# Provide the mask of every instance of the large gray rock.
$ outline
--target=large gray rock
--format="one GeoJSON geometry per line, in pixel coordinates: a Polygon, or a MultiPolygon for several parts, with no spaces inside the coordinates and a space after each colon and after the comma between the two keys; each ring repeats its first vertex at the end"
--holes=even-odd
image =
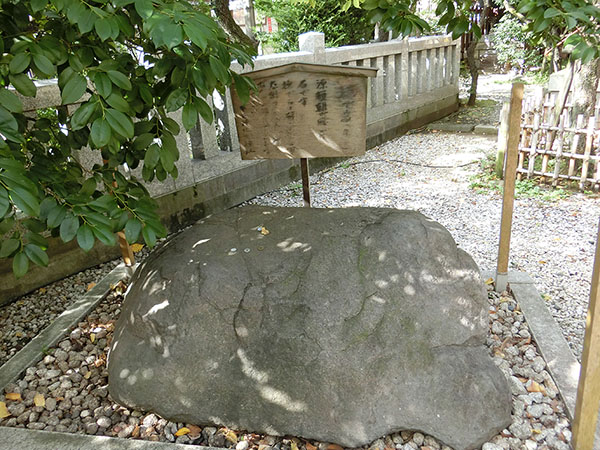
{"type": "Polygon", "coordinates": [[[437,437],[456,449],[476,448],[510,423],[511,400],[506,378],[493,364],[484,345],[487,328],[487,300],[477,266],[469,255],[459,249],[446,229],[417,212],[368,208],[326,209],[242,207],[205,219],[156,250],[135,274],[119,320],[109,358],[109,387],[112,397],[123,404],[151,410],[171,420],[199,424],[221,424],[236,429],[300,436],[352,447],[361,446],[385,434],[404,429],[417,429],[437,437]],[[264,235],[257,228],[262,226],[271,233],[264,235]]]}

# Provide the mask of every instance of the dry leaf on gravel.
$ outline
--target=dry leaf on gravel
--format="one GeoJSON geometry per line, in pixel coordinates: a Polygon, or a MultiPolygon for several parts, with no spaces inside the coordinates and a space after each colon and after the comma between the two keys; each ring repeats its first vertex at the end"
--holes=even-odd
{"type": "Polygon", "coordinates": [[[344,449],[340,446],[336,444],[329,444],[327,448],[327,450],[342,450],[344,449]]]}
{"type": "Polygon", "coordinates": [[[141,251],[144,247],[144,245],[142,244],[136,243],[131,245],[131,250],[135,253],[137,253],[141,251]]]}
{"type": "Polygon", "coordinates": [[[87,285],[87,291],[90,291],[94,286],[95,288],[96,284],[95,282],[92,282],[87,285]]]}
{"type": "Polygon", "coordinates": [[[90,333],[90,337],[89,335],[91,343],[94,343],[95,341],[96,336],[95,333],[90,333]]]}
{"type": "Polygon", "coordinates": [[[19,393],[8,393],[4,395],[7,400],[16,401],[22,401],[21,394],[19,393]]]}
{"type": "Polygon", "coordinates": [[[35,406],[40,407],[45,407],[45,398],[43,394],[39,394],[39,393],[34,396],[34,402],[35,406]]]}
{"type": "Polygon", "coordinates": [[[0,419],[2,419],[10,416],[11,415],[8,411],[5,403],[4,402],[0,402],[0,419]]]}
{"type": "Polygon", "coordinates": [[[186,435],[190,433],[190,429],[187,427],[181,427],[175,434],[175,436],[179,437],[180,436],[186,435]]]}
{"type": "Polygon", "coordinates": [[[306,442],[306,450],[317,450],[317,447],[308,442],[306,442]]]}
{"type": "Polygon", "coordinates": [[[237,444],[238,440],[237,436],[234,431],[233,431],[229,429],[224,429],[223,432],[225,439],[235,444],[237,444]]]}
{"type": "Polygon", "coordinates": [[[190,431],[189,432],[189,436],[193,438],[195,438],[199,436],[201,434],[202,428],[198,426],[189,424],[187,427],[190,431]]]}
{"type": "Polygon", "coordinates": [[[297,443],[296,442],[292,440],[290,443],[291,449],[292,450],[299,450],[298,447],[297,443]]]}

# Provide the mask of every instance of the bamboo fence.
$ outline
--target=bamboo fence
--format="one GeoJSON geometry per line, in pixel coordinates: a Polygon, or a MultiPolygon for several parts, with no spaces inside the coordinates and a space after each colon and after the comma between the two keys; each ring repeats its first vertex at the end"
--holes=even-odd
{"type": "Polygon", "coordinates": [[[574,118],[572,102],[569,95],[558,118],[555,109],[560,108],[559,91],[541,91],[536,95],[527,97],[523,103],[517,172],[517,179],[530,178],[539,178],[540,182],[556,186],[562,181],[577,183],[580,190],[590,189],[599,190],[600,184],[600,102],[596,104],[593,116],[586,120],[582,114],[574,118]]]}

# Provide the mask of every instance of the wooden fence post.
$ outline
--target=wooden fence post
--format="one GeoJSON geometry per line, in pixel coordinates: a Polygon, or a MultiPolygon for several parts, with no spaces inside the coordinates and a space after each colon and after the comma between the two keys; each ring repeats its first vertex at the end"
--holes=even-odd
{"type": "Polygon", "coordinates": [[[573,448],[579,450],[593,450],[598,410],[600,403],[600,359],[598,355],[600,351],[600,309],[597,304],[600,300],[600,226],[599,228],[588,310],[580,376],[579,380],[573,430],[573,448]]]}
{"type": "Polygon", "coordinates": [[[495,284],[495,290],[499,292],[506,290],[508,277],[508,264],[513,211],[514,203],[514,195],[516,176],[516,169],[519,150],[520,127],[524,86],[522,83],[514,83],[512,87],[509,113],[508,130],[508,139],[506,153],[506,162],[505,167],[503,200],[499,247],[495,284]]]}

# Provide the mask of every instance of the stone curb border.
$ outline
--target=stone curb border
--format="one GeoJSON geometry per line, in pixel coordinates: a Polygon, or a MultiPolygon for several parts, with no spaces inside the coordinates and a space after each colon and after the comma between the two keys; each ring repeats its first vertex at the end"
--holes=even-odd
{"type": "Polygon", "coordinates": [[[456,132],[472,133],[476,134],[489,135],[497,135],[498,131],[498,127],[493,125],[488,125],[462,124],[447,122],[435,122],[427,126],[427,129],[431,131],[456,132]]]}
{"type": "Polygon", "coordinates": [[[109,293],[112,285],[116,285],[121,280],[132,273],[132,268],[121,263],[84,295],[73,303],[48,326],[0,368],[0,390],[4,389],[8,384],[14,381],[29,367],[35,364],[43,358],[45,350],[56,345],[64,336],[72,328],[86,316],[109,293]]]}

